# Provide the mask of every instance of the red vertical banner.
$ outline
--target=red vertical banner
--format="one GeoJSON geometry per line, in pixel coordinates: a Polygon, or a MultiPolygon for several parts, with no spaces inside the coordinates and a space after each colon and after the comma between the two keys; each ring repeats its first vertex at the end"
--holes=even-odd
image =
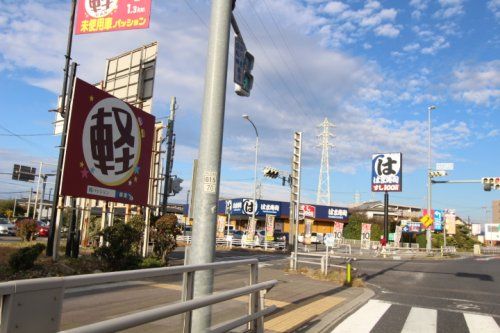
{"type": "Polygon", "coordinates": [[[69,126],[62,181],[61,194],[65,195],[141,205],[147,205],[155,117],[77,78],[75,87],[69,126]]]}
{"type": "Polygon", "coordinates": [[[78,3],[75,28],[75,34],[84,34],[102,32],[137,29],[144,29],[149,27],[151,10],[151,0],[79,0],[78,3]]]}

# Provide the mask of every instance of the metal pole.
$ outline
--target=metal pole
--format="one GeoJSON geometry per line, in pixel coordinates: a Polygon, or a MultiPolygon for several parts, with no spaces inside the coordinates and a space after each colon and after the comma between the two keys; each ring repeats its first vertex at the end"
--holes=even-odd
{"type": "Polygon", "coordinates": [[[389,196],[388,191],[385,191],[384,196],[384,237],[386,241],[387,243],[388,241],[388,228],[389,224],[388,217],[389,196]]]}
{"type": "MultiPolygon", "coordinates": [[[[219,195],[220,173],[223,133],[229,43],[230,21],[232,6],[232,1],[222,0],[213,0],[212,5],[205,82],[204,100],[200,141],[199,156],[197,172],[196,193],[194,209],[194,218],[192,242],[189,258],[190,264],[210,263],[214,261],[215,251],[215,241],[217,206],[219,195]]],[[[213,271],[200,271],[195,274],[195,288],[194,292],[195,298],[213,293],[213,271]]],[[[193,311],[192,332],[204,332],[210,327],[211,319],[211,306],[193,311]]]]}
{"type": "Polygon", "coordinates": [[[255,125],[248,115],[243,115],[243,118],[249,121],[253,127],[255,131],[256,135],[255,154],[254,176],[254,183],[253,202],[254,206],[252,212],[252,219],[256,224],[255,217],[257,206],[256,196],[257,190],[257,170],[258,156],[258,152],[259,138],[258,131],[255,125]]]}
{"type": "MultiPolygon", "coordinates": [[[[432,213],[432,190],[431,185],[432,187],[431,170],[432,170],[431,163],[431,111],[437,108],[434,106],[430,106],[428,109],[428,161],[427,178],[428,182],[427,187],[428,192],[427,195],[427,213],[429,218],[433,218],[432,213]]],[[[432,237],[430,228],[426,228],[426,247],[427,251],[430,251],[432,247],[432,237]]]]}
{"type": "Polygon", "coordinates": [[[35,200],[34,204],[33,219],[36,220],[38,201],[39,195],[40,181],[42,178],[42,174],[43,162],[39,162],[39,171],[37,183],[35,200]]]}
{"type": "Polygon", "coordinates": [[[15,197],[14,201],[13,212],[12,217],[15,218],[16,213],[17,197],[15,197]]]}
{"type": "Polygon", "coordinates": [[[33,188],[31,188],[29,194],[28,203],[27,212],[25,213],[25,217],[29,218],[29,214],[31,205],[31,200],[32,196],[33,188]]]}
{"type": "Polygon", "coordinates": [[[42,181],[43,179],[42,187],[41,200],[40,200],[38,216],[38,220],[41,220],[42,216],[43,207],[44,203],[45,191],[46,187],[47,175],[42,175],[42,181]]]}
{"type": "Polygon", "coordinates": [[[171,173],[172,166],[173,142],[173,131],[175,118],[176,102],[176,97],[171,97],[170,110],[170,114],[167,127],[167,152],[165,164],[164,187],[162,206],[162,214],[167,214],[167,209],[168,197],[169,193],[168,191],[171,173]]]}
{"type": "MultiPolygon", "coordinates": [[[[67,48],[65,56],[65,63],[63,83],[61,94],[61,115],[64,115],[63,131],[61,135],[61,140],[58,164],[57,166],[55,186],[51,216],[51,221],[46,253],[48,257],[52,255],[53,241],[54,243],[56,213],[57,207],[59,200],[59,191],[62,167],[64,156],[64,152],[66,140],[66,134],[68,119],[69,110],[65,110],[66,104],[66,96],[69,78],[69,69],[71,58],[72,44],[75,15],[77,0],[71,0],[71,10],[68,33],[67,44],[67,48]]],[[[75,72],[76,70],[76,63],[75,65],[75,72]]]]}

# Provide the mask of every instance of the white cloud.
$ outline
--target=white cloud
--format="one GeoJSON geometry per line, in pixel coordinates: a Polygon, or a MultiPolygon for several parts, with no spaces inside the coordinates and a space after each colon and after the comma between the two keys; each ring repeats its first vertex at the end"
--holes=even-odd
{"type": "Polygon", "coordinates": [[[323,8],[323,12],[327,13],[332,15],[340,13],[347,9],[349,6],[339,1],[330,1],[332,2],[328,2],[323,8]]]}
{"type": "Polygon", "coordinates": [[[446,19],[449,18],[464,14],[463,1],[464,0],[439,0],[439,4],[441,5],[441,9],[436,12],[435,16],[438,17],[446,19]]]}
{"type": "Polygon", "coordinates": [[[500,19],[500,0],[490,0],[487,5],[489,9],[490,9],[497,19],[500,19]]]}
{"type": "Polygon", "coordinates": [[[415,9],[412,12],[412,17],[418,20],[421,16],[423,12],[427,9],[429,1],[430,0],[411,0],[409,5],[415,9]]]}
{"type": "Polygon", "coordinates": [[[495,137],[500,136],[500,131],[499,129],[496,129],[489,131],[487,135],[489,137],[495,137]]]}
{"type": "Polygon", "coordinates": [[[410,43],[412,44],[408,44],[403,47],[403,51],[408,52],[415,51],[419,49],[420,48],[420,44],[418,43],[410,43]]]}
{"type": "Polygon", "coordinates": [[[434,40],[430,46],[424,47],[421,49],[421,53],[424,54],[428,54],[432,55],[436,54],[439,50],[450,47],[450,43],[446,41],[445,37],[440,36],[436,36],[434,40]]]}
{"type": "Polygon", "coordinates": [[[454,81],[452,84],[452,88],[457,98],[471,102],[478,105],[491,106],[498,107],[500,104],[500,61],[498,60],[470,66],[462,65],[454,71],[454,81]]]}
{"type": "Polygon", "coordinates": [[[375,30],[375,34],[379,36],[382,36],[389,37],[393,38],[398,36],[400,31],[395,27],[391,24],[383,24],[385,25],[378,26],[375,30]]]}

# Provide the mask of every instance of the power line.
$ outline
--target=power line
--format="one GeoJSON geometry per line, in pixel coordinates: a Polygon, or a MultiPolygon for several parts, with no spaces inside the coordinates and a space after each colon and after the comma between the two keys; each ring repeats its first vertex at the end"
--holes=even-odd
{"type": "Polygon", "coordinates": [[[10,134],[0,133],[0,136],[20,137],[26,137],[43,136],[54,136],[54,134],[50,133],[46,133],[28,134],[10,134]]]}

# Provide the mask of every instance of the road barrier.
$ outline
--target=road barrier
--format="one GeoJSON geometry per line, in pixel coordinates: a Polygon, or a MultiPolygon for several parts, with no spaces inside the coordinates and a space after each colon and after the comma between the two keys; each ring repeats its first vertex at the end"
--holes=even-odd
{"type": "MultiPolygon", "coordinates": [[[[228,238],[216,238],[216,246],[225,246],[231,248],[234,246],[238,247],[247,248],[258,248],[266,250],[286,250],[286,242],[280,241],[282,242],[276,241],[267,241],[261,242],[258,240],[247,240],[228,238]]],[[[185,242],[187,244],[191,244],[191,236],[183,236],[181,235],[176,237],[177,241],[185,242]]]]}
{"type": "Polygon", "coordinates": [[[333,267],[341,269],[344,269],[349,272],[348,276],[350,277],[350,271],[355,269],[351,267],[351,261],[357,258],[345,257],[332,255],[328,252],[330,251],[326,251],[322,253],[296,252],[298,253],[293,252],[291,253],[290,260],[290,268],[293,268],[295,259],[297,263],[302,263],[315,265],[319,265],[322,274],[327,275],[329,267],[333,267]],[[339,264],[335,264],[331,263],[331,259],[341,259],[346,262],[339,264]],[[321,261],[312,261],[315,259],[319,259],[321,261]],[[300,256],[303,259],[299,259],[300,256]]]}
{"type": "Polygon", "coordinates": [[[30,333],[34,332],[41,333],[57,332],[72,333],[94,333],[115,332],[184,313],[184,332],[191,333],[191,311],[249,294],[248,314],[211,327],[208,332],[225,332],[248,323],[251,332],[264,332],[264,316],[276,310],[275,306],[264,308],[263,296],[265,291],[269,290],[278,283],[274,280],[258,283],[258,259],[252,259],[242,260],[193,265],[93,274],[74,276],[11,281],[0,284],[1,309],[0,326],[0,333],[30,333]],[[183,300],[179,303],[170,304],[143,311],[136,312],[111,319],[59,332],[65,289],[100,284],[183,274],[184,278],[183,300]],[[194,278],[197,271],[215,270],[242,265],[250,265],[250,274],[248,286],[194,298],[194,278]]]}

